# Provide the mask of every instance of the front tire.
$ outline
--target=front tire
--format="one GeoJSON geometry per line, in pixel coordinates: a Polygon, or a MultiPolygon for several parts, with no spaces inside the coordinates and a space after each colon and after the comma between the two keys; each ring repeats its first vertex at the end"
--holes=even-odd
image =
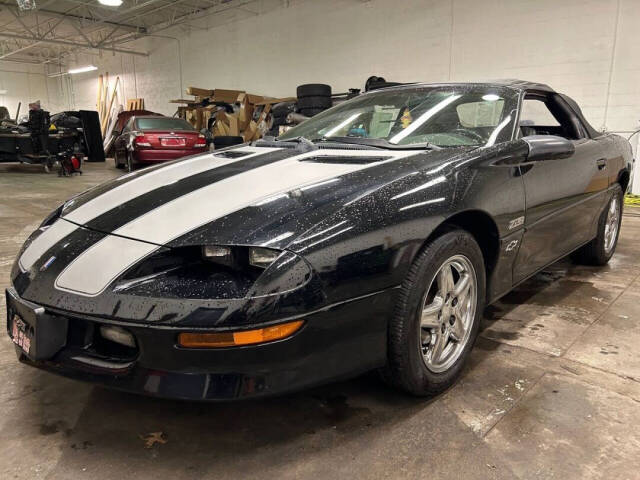
{"type": "Polygon", "coordinates": [[[395,386],[417,396],[428,396],[440,393],[452,385],[457,378],[475,342],[485,301],[485,270],[482,252],[472,235],[463,230],[453,230],[435,239],[418,255],[402,285],[396,310],[388,330],[388,363],[382,372],[382,379],[395,386]]]}
{"type": "Polygon", "coordinates": [[[602,213],[599,220],[597,236],[593,240],[576,251],[572,256],[577,263],[588,265],[602,266],[608,263],[615,251],[619,235],[622,214],[623,196],[622,188],[617,184],[607,205],[607,207],[602,213]]]}

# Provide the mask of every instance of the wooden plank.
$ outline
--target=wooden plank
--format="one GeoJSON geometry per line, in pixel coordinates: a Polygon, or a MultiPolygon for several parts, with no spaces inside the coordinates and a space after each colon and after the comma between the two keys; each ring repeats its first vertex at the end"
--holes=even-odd
{"type": "Polygon", "coordinates": [[[101,102],[103,87],[103,77],[101,73],[98,78],[97,98],[96,105],[96,109],[99,113],[100,112],[101,102]]]}
{"type": "Polygon", "coordinates": [[[106,132],[107,124],[112,112],[113,102],[116,96],[119,82],[119,77],[116,77],[116,79],[112,95],[111,94],[108,110],[107,108],[105,118],[102,123],[101,128],[103,137],[103,139],[106,132]]]}
{"type": "Polygon", "coordinates": [[[294,97],[285,97],[281,98],[269,98],[253,104],[256,106],[265,105],[272,105],[277,103],[286,102],[296,102],[298,98],[294,97]]]}
{"type": "Polygon", "coordinates": [[[191,87],[187,87],[186,92],[190,96],[191,95],[203,97],[208,97],[213,96],[214,92],[214,90],[210,89],[204,89],[196,87],[191,87]]]}
{"type": "Polygon", "coordinates": [[[133,99],[128,99],[126,103],[128,103],[126,107],[127,111],[140,110],[144,109],[144,99],[142,98],[137,98],[133,99]]]}

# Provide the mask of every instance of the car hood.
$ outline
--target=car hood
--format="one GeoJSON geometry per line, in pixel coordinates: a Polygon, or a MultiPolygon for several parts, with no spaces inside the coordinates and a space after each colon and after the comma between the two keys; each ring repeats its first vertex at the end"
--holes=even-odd
{"type": "Polygon", "coordinates": [[[154,244],[171,246],[198,243],[241,244],[263,245],[282,248],[308,229],[352,200],[412,171],[416,168],[400,161],[424,152],[418,151],[352,150],[320,149],[302,153],[293,149],[244,146],[215,154],[207,153],[161,167],[125,176],[98,187],[66,203],[60,217],[76,225],[100,232],[107,233],[154,244]]]}
{"type": "Polygon", "coordinates": [[[45,268],[47,253],[56,250],[77,250],[56,279],[55,288],[89,296],[98,294],[117,276],[162,247],[209,244],[230,245],[254,245],[285,249],[312,227],[344,207],[399,179],[416,174],[420,168],[452,156],[443,150],[428,152],[411,150],[399,151],[347,149],[318,149],[301,153],[295,149],[243,146],[238,148],[195,156],[124,176],[90,190],[68,201],[61,210],[60,216],[33,238],[18,260],[21,272],[45,268]]]}

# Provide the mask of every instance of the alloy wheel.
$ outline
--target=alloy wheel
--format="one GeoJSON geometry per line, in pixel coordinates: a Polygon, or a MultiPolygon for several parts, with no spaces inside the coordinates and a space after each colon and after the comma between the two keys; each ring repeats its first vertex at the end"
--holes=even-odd
{"type": "Polygon", "coordinates": [[[619,200],[617,196],[614,196],[611,201],[608,211],[605,225],[604,238],[604,248],[606,253],[609,254],[613,248],[615,244],[619,227],[620,216],[619,213],[619,200]]]}
{"type": "Polygon", "coordinates": [[[432,280],[426,292],[422,303],[421,316],[419,330],[421,351],[426,367],[435,374],[448,370],[460,356],[469,340],[476,312],[477,302],[477,277],[471,261],[463,255],[455,255],[444,262],[432,280]]]}

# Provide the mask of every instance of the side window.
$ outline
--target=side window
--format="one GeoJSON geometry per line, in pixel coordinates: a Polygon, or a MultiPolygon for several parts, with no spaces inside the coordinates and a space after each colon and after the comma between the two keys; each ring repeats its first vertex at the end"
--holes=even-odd
{"type": "Polygon", "coordinates": [[[546,105],[543,101],[535,99],[524,99],[523,106],[520,118],[521,125],[525,124],[531,126],[559,127],[560,124],[551,113],[546,105]]]}
{"type": "Polygon", "coordinates": [[[131,131],[133,127],[133,117],[129,119],[129,120],[125,125],[123,129],[123,133],[126,133],[131,131]]]}
{"type": "Polygon", "coordinates": [[[585,136],[584,129],[573,113],[560,101],[552,96],[547,97],[533,96],[524,99],[520,115],[519,128],[519,137],[534,135],[553,135],[563,137],[572,140],[583,138],[585,136]]]}

